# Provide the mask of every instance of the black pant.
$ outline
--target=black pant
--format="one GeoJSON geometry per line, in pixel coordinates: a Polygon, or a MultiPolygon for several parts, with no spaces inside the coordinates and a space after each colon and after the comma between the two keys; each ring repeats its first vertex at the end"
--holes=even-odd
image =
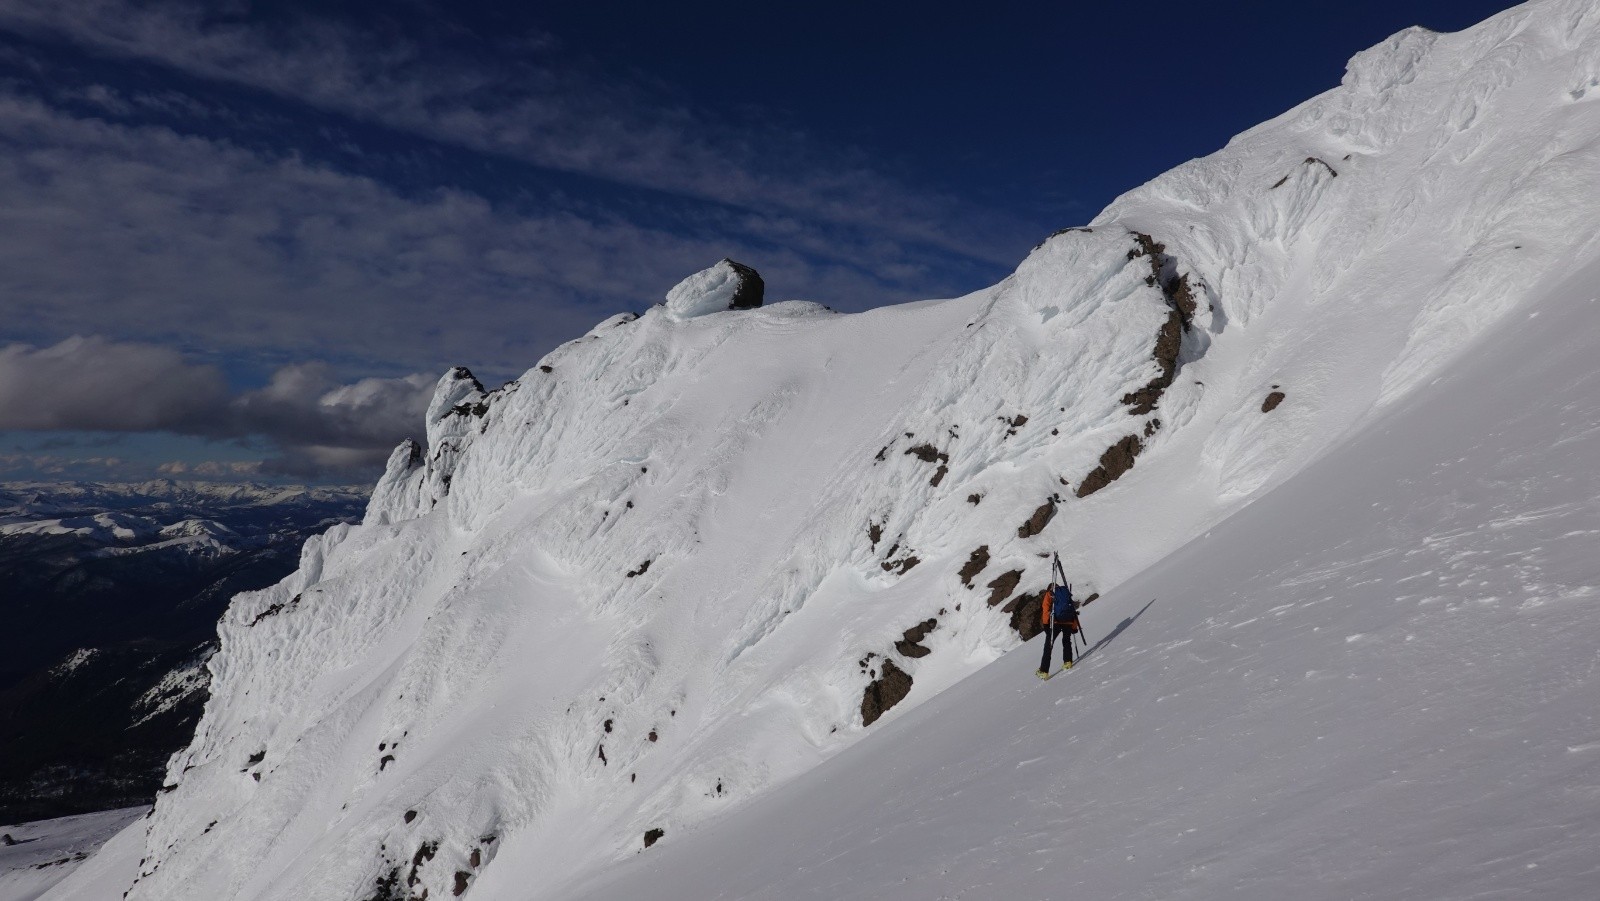
{"type": "Polygon", "coordinates": [[[1076,631],[1073,623],[1057,623],[1052,626],[1047,626],[1044,630],[1045,639],[1043,653],[1039,670],[1048,673],[1052,648],[1056,637],[1061,636],[1063,664],[1073,662],[1073,643],[1072,634],[1076,631]]]}

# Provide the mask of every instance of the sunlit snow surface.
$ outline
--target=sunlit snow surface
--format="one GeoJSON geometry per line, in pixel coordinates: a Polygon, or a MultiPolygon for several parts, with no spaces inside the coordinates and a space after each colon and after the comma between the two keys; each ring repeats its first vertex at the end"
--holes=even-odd
{"type": "Polygon", "coordinates": [[[447,374],[429,414],[427,451],[398,450],[362,524],[308,542],[300,571],[277,587],[238,598],[224,621],[210,704],[192,747],[175,757],[155,813],[63,884],[54,897],[151,899],[354,899],[397,872],[404,892],[477,898],[798,897],[1460,897],[1489,884],[1539,897],[1580,897],[1600,827],[1600,735],[1595,726],[1595,404],[1596,173],[1600,173],[1600,7],[1574,0],[1544,0],[1454,36],[1409,31],[1355,58],[1345,85],[1120,199],[1087,230],[1053,235],[1002,284],[967,297],[840,316],[808,303],[679,318],[662,308],[610,320],[490,396],[462,373],[447,374]],[[1085,623],[1099,646],[1079,671],[1039,684],[1031,646],[972,676],[1017,643],[1004,614],[986,604],[991,579],[1020,569],[1019,592],[1042,588],[1056,548],[1081,593],[1106,592],[1085,623]],[[1175,380],[1152,413],[1134,417],[1123,399],[1160,375],[1151,350],[1169,311],[1134,232],[1159,240],[1200,301],[1175,380]],[[870,728],[860,722],[865,655],[888,656],[916,679],[908,698],[870,728]],[[1098,494],[1074,496],[1107,447],[1130,434],[1146,436],[1136,468],[1098,494]],[[907,627],[936,618],[921,659],[893,650],[907,627]],[[1043,534],[1022,538],[1017,529],[1053,494],[1061,504],[1043,534]],[[991,557],[969,589],[955,575],[980,545],[991,557]]]}
{"type": "Polygon", "coordinates": [[[1600,324],[1600,265],[1589,266],[1445,375],[1307,471],[1094,604],[1083,623],[1096,648],[1079,667],[1044,684],[1034,680],[1036,641],[935,698],[876,735],[743,810],[621,866],[574,897],[589,899],[1085,898],[1106,899],[1594,898],[1600,875],[1600,391],[1593,339],[1600,324]]]}
{"type": "Polygon", "coordinates": [[[0,901],[33,901],[74,871],[109,838],[146,813],[148,807],[103,812],[14,825],[0,825],[0,833],[10,837],[12,844],[0,845],[0,901]]]}

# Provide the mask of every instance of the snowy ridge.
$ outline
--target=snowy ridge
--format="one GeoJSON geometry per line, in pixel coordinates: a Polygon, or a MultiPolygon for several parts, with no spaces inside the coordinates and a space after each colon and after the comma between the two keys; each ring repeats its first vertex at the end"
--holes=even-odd
{"type": "Polygon", "coordinates": [[[92,515],[57,519],[0,523],[0,535],[76,535],[102,542],[132,541],[149,538],[160,530],[160,526],[142,518],[113,512],[92,515]]]}
{"type": "Polygon", "coordinates": [[[1456,35],[1411,28],[1352,58],[1342,86],[1234,139],[1223,152],[1186,164],[1117,200],[1095,220],[1148,227],[1209,278],[1236,326],[1272,325],[1289,315],[1311,313],[1331,320],[1322,330],[1290,336],[1255,368],[1265,374],[1302,356],[1330,330],[1359,330],[1377,314],[1409,323],[1373,346],[1369,354],[1300,388],[1316,392],[1317,408],[1329,407],[1334,392],[1366,405],[1374,380],[1385,402],[1414,387],[1553,273],[1566,273],[1586,256],[1594,242],[1592,176],[1600,167],[1591,84],[1600,65],[1600,9],[1577,0],[1541,0],[1525,4],[1456,35]]]}
{"type": "Polygon", "coordinates": [[[1578,0],[1542,0],[1453,36],[1409,30],[1353,60],[1344,85],[1121,198],[1088,227],[1053,234],[1000,285],[967,296],[845,316],[798,302],[729,311],[692,299],[727,285],[703,272],[640,317],[616,316],[492,393],[461,368],[444,375],[426,419],[427,443],[398,447],[359,527],[338,526],[305,546],[300,571],[274,588],[237,597],[222,625],[208,710],[191,747],[175,757],[140,852],[130,898],[226,898],[555,897],[638,850],[756,800],[865,736],[883,707],[895,719],[1013,647],[1047,574],[1044,554],[1058,548],[1081,597],[1117,586],[1337,446],[1437,375],[1519,304],[1594,257],[1597,218],[1585,175],[1599,170],[1600,111],[1580,89],[1600,61],[1600,14],[1578,0]]]}

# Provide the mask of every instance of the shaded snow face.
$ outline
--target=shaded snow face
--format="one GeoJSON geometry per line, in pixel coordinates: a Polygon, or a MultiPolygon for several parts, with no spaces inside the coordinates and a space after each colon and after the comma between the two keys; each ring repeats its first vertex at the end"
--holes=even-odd
{"type": "Polygon", "coordinates": [[[364,898],[390,882],[437,898],[463,884],[478,898],[562,897],[564,888],[643,849],[666,854],[678,836],[816,765],[1012,648],[1056,550],[1082,597],[1116,586],[1308,465],[1458,356],[1469,340],[1535,291],[1525,260],[1561,271],[1589,254],[1599,218],[1547,200],[1591,197],[1569,181],[1597,146],[1598,115],[1569,92],[1600,54],[1594,9],[1575,0],[1526,6],[1461,35],[1398,39],[1354,61],[1352,82],[1119,200],[1089,228],[1052,235],[1001,284],[966,297],[839,316],[808,306],[727,311],[737,293],[732,266],[697,273],[641,318],[616,317],[551,354],[512,385],[486,394],[464,370],[446,375],[430,408],[427,443],[397,449],[360,528],[337,527],[305,547],[299,572],[272,590],[239,596],[223,623],[210,707],[193,746],[173,760],[131,898],[364,898]],[[864,728],[863,695],[893,673],[895,706],[864,728]]]}

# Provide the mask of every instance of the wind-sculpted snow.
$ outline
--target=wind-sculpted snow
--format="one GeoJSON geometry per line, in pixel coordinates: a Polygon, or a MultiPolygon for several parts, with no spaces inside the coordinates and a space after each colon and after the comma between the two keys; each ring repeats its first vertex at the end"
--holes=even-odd
{"type": "Polygon", "coordinates": [[[1412,30],[1356,57],[1344,85],[1121,198],[1089,226],[1051,235],[1001,284],[965,297],[841,315],[798,301],[728,310],[726,273],[712,267],[674,290],[678,304],[610,318],[495,392],[458,368],[442,378],[420,442],[396,449],[360,527],[337,527],[306,545],[300,571],[274,588],[238,597],[222,625],[209,708],[192,747],[174,759],[136,866],[126,860],[132,899],[447,897],[554,898],[632,853],[669,854],[676,837],[765,794],[883,727],[862,704],[874,679],[910,676],[909,693],[883,717],[891,722],[1014,646],[1057,549],[1081,597],[1112,589],[1327,453],[1436,375],[1551,279],[1592,257],[1597,222],[1584,182],[1600,132],[1600,107],[1572,100],[1600,48],[1587,4],[1545,0],[1455,36],[1412,30]]]}
{"type": "MultiPolygon", "coordinates": [[[[1325,327],[1299,330],[1264,350],[1257,370],[1290,366],[1317,350],[1309,345],[1345,331],[1368,335],[1376,325],[1401,326],[1385,336],[1366,336],[1375,353],[1349,356],[1349,367],[1323,373],[1301,391],[1336,392],[1366,407],[1374,380],[1385,403],[1414,388],[1524,298],[1545,273],[1565,273],[1595,237],[1593,179],[1600,162],[1596,111],[1572,102],[1573,86],[1592,76],[1600,56],[1600,13],[1581,0],[1545,0],[1524,5],[1459,34],[1441,35],[1414,27],[1353,58],[1342,86],[1234,139],[1225,151],[1180,167],[1116,201],[1095,221],[1133,224],[1155,234],[1214,285],[1233,324],[1271,328],[1289,317],[1325,317],[1325,327]]],[[[1319,402],[1329,416],[1350,414],[1319,402]]]]}

